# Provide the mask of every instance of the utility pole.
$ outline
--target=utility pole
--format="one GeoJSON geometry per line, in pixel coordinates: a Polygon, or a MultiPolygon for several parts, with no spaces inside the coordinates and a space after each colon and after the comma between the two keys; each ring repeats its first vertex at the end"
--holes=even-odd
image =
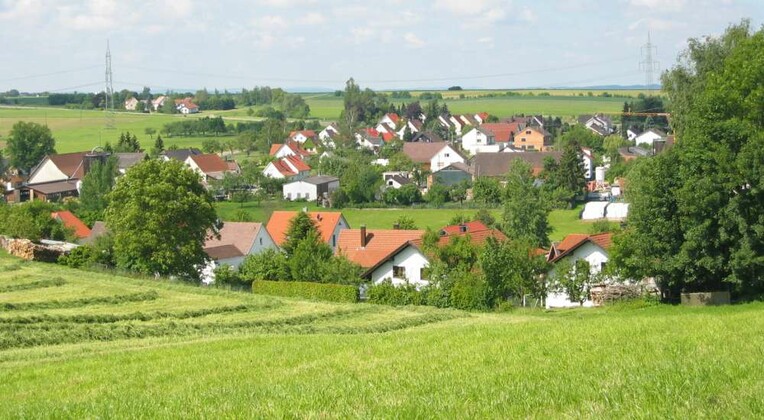
{"type": "Polygon", "coordinates": [[[647,43],[641,47],[642,60],[640,63],[640,70],[645,71],[645,76],[646,88],[649,94],[652,94],[652,86],[654,82],[654,73],[659,71],[659,62],[654,59],[654,54],[657,54],[657,47],[652,44],[649,31],[648,33],[647,43]]]}
{"type": "Polygon", "coordinates": [[[113,78],[112,72],[111,57],[109,42],[107,39],[106,63],[105,80],[105,129],[115,129],[114,101],[113,78]]]}

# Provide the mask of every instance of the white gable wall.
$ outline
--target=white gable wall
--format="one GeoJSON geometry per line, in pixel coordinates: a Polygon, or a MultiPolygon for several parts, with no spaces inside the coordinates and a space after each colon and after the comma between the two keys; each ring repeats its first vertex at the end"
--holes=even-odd
{"type": "Polygon", "coordinates": [[[445,146],[437,153],[431,158],[431,172],[436,172],[441,169],[453,163],[459,162],[464,164],[464,158],[460,155],[453,149],[449,146],[445,146]]]}
{"type": "Polygon", "coordinates": [[[485,147],[495,145],[495,137],[487,135],[476,128],[474,128],[462,136],[462,149],[468,151],[473,155],[480,152],[494,151],[498,151],[498,147],[485,147]]]}
{"type": "Polygon", "coordinates": [[[638,147],[641,144],[648,144],[649,146],[653,146],[654,141],[662,139],[661,136],[651,131],[649,131],[639,135],[635,139],[635,143],[638,147]]]}
{"type": "Polygon", "coordinates": [[[278,171],[278,170],[272,162],[270,162],[263,171],[264,176],[276,179],[284,179],[285,177],[282,173],[278,171]]]}
{"type": "Polygon", "coordinates": [[[283,185],[283,198],[286,200],[306,199],[310,201],[315,201],[317,198],[317,186],[307,182],[301,181],[297,181],[283,185]]]}
{"type": "Polygon", "coordinates": [[[28,182],[30,184],[42,183],[47,182],[67,180],[68,178],[67,174],[63,173],[49,158],[45,158],[44,163],[37,169],[28,182]]]}
{"type": "MultiPolygon", "coordinates": [[[[580,259],[585,259],[590,265],[591,273],[598,273],[603,269],[609,258],[607,252],[590,241],[589,241],[576,249],[570,254],[562,259],[569,261],[573,264],[580,259]]],[[[580,307],[578,302],[571,302],[565,292],[550,291],[547,295],[546,300],[546,308],[580,307]]],[[[555,275],[555,266],[548,272],[547,279],[553,279],[555,275]]],[[[587,299],[582,306],[586,307],[593,307],[593,302],[587,299]]]]}
{"type": "Polygon", "coordinates": [[[429,262],[425,256],[415,247],[411,246],[407,246],[381,265],[371,273],[371,278],[372,284],[378,284],[387,279],[391,279],[393,285],[397,286],[401,285],[410,284],[420,287],[428,285],[429,281],[421,277],[422,269],[428,266],[429,262]],[[405,277],[394,277],[394,267],[403,267],[405,270],[405,277]]]}

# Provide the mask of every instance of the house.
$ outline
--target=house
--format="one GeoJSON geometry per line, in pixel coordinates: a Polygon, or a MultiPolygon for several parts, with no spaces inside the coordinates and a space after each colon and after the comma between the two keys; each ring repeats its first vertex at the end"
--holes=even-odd
{"type": "Polygon", "coordinates": [[[552,141],[551,134],[544,129],[531,126],[527,126],[522,130],[514,135],[512,144],[515,148],[523,150],[542,151],[550,150],[552,146],[552,141]]]}
{"type": "Polygon", "coordinates": [[[355,134],[356,144],[361,147],[366,148],[375,152],[375,153],[381,148],[384,143],[384,141],[377,130],[373,128],[369,128],[358,132],[355,134]]]}
{"type": "Polygon", "coordinates": [[[414,143],[410,142],[404,143],[402,151],[415,163],[422,165],[424,169],[435,172],[455,162],[464,163],[467,159],[446,143],[424,143],[418,142],[414,143]]]}
{"type": "Polygon", "coordinates": [[[142,152],[119,152],[121,153],[114,153],[118,160],[118,170],[120,175],[124,175],[128,169],[144,160],[146,156],[146,154],[142,152]]]}
{"type": "Polygon", "coordinates": [[[315,201],[319,198],[328,197],[334,191],[340,188],[340,183],[339,178],[331,176],[320,175],[308,177],[298,181],[294,181],[283,185],[283,198],[290,201],[294,200],[305,199],[309,201],[315,201]]]}
{"type": "Polygon", "coordinates": [[[131,97],[126,100],[125,99],[124,105],[125,109],[129,111],[135,111],[139,102],[140,102],[137,98],[133,97],[131,97]]]}
{"type": "Polygon", "coordinates": [[[589,148],[581,148],[581,157],[583,162],[584,172],[584,176],[586,180],[590,180],[594,179],[594,174],[595,158],[593,154],[593,150],[589,148]]]}
{"type": "Polygon", "coordinates": [[[206,284],[214,283],[214,269],[221,265],[227,265],[236,268],[243,262],[247,255],[258,254],[267,249],[276,249],[277,247],[264,225],[260,223],[234,222],[225,222],[217,232],[220,237],[212,237],[206,240],[203,248],[210,260],[202,271],[202,281],[206,284]]]}
{"type": "Polygon", "coordinates": [[[51,213],[51,217],[55,220],[62,223],[66,229],[71,229],[75,237],[79,240],[87,238],[91,235],[91,230],[82,221],[69,211],[65,210],[51,213]]]}
{"type": "Polygon", "coordinates": [[[394,171],[390,172],[384,172],[383,177],[385,188],[391,188],[398,189],[413,182],[410,178],[408,172],[398,171],[394,171]]]}
{"type": "Polygon", "coordinates": [[[632,141],[634,141],[639,134],[635,129],[631,128],[628,128],[626,132],[627,136],[627,140],[632,141]]]}
{"type": "Polygon", "coordinates": [[[212,179],[217,180],[222,180],[225,173],[238,172],[235,170],[231,170],[228,163],[216,154],[201,154],[199,155],[190,155],[184,163],[202,177],[204,182],[206,182],[212,179]]]}
{"type": "Polygon", "coordinates": [[[451,115],[448,120],[453,128],[456,134],[458,135],[462,135],[462,132],[467,124],[461,117],[460,115],[451,115]]]}
{"type": "Polygon", "coordinates": [[[635,137],[634,141],[637,146],[643,145],[647,145],[649,149],[652,148],[655,142],[662,140],[666,138],[666,133],[658,129],[652,128],[642,133],[635,137]]]}
{"type": "Polygon", "coordinates": [[[160,110],[165,103],[168,98],[164,95],[154,98],[151,102],[151,106],[153,110],[155,112],[160,110]]]}
{"type": "Polygon", "coordinates": [[[421,142],[425,143],[442,142],[444,141],[438,134],[431,131],[422,131],[415,134],[410,142],[421,142]]]}
{"type": "Polygon", "coordinates": [[[336,250],[336,255],[342,255],[365,269],[362,277],[370,280],[374,284],[378,284],[388,277],[396,286],[408,282],[420,286],[427,284],[422,271],[429,263],[426,257],[412,241],[420,239],[425,231],[421,230],[368,230],[363,226],[359,229],[346,229],[341,232],[336,250]],[[406,249],[413,246],[411,250],[406,249]]]}
{"type": "Polygon", "coordinates": [[[199,112],[199,107],[194,103],[192,97],[187,97],[183,99],[176,99],[175,102],[176,109],[182,114],[193,114],[199,112]]]}
{"type": "Polygon", "coordinates": [[[294,131],[290,132],[288,139],[295,142],[302,144],[309,140],[315,141],[318,137],[314,130],[303,130],[299,131],[294,131]]]}
{"type": "Polygon", "coordinates": [[[474,118],[478,123],[479,124],[484,124],[487,122],[489,115],[487,112],[480,112],[482,113],[475,114],[474,118]]]}
{"type": "Polygon", "coordinates": [[[487,176],[487,177],[504,178],[509,170],[510,165],[514,160],[519,159],[524,160],[532,166],[534,176],[537,176],[543,171],[545,158],[552,158],[558,162],[563,154],[560,152],[520,152],[518,153],[479,153],[473,159],[472,166],[474,177],[487,176]]]}
{"type": "Polygon", "coordinates": [[[450,118],[451,116],[447,114],[442,114],[437,117],[437,119],[438,123],[445,129],[450,131],[455,129],[454,125],[451,121],[450,118]]]}
{"type": "MultiPolygon", "coordinates": [[[[552,280],[555,276],[555,269],[560,261],[567,260],[573,265],[578,259],[584,259],[589,263],[592,274],[599,273],[605,268],[609,258],[608,251],[612,242],[612,233],[603,233],[594,235],[580,234],[572,234],[567,236],[560,242],[552,245],[547,256],[547,261],[553,266],[548,272],[546,278],[552,280]]],[[[562,291],[550,291],[547,295],[545,304],[546,308],[579,307],[579,302],[571,302],[567,294],[562,291]]],[[[584,302],[583,306],[589,307],[597,305],[591,297],[584,302]]],[[[601,289],[603,285],[595,285],[593,292],[601,289]]],[[[603,279],[605,283],[613,280],[603,279]]]]}
{"type": "Polygon", "coordinates": [[[495,133],[480,126],[473,128],[461,137],[462,150],[466,151],[473,155],[478,153],[493,152],[501,151],[496,143],[495,133]]]}
{"type": "Polygon", "coordinates": [[[333,122],[323,129],[318,135],[319,139],[325,144],[329,141],[333,140],[335,136],[339,135],[340,131],[339,126],[333,122]]]}
{"type": "Polygon", "coordinates": [[[309,174],[311,167],[298,156],[291,155],[272,161],[266,166],[262,172],[264,176],[277,179],[285,179],[298,180],[306,178],[309,174]]]}
{"type": "Polygon", "coordinates": [[[480,128],[490,131],[494,136],[496,143],[506,146],[512,143],[515,134],[516,134],[523,130],[526,125],[520,122],[513,122],[509,123],[503,122],[498,123],[490,123],[482,124],[480,128]]]}
{"type": "MultiPolygon", "coordinates": [[[[423,240],[417,238],[407,240],[380,258],[381,252],[364,263],[377,261],[363,273],[362,277],[370,280],[372,284],[377,284],[388,279],[395,285],[412,284],[418,288],[429,284],[426,274],[426,269],[429,265],[429,258],[422,249],[423,240]]],[[[456,236],[467,236],[471,243],[478,246],[483,245],[489,237],[502,241],[507,239],[505,235],[497,230],[489,228],[479,221],[475,221],[459,225],[447,226],[440,230],[438,240],[435,245],[440,247],[445,246],[456,236]]],[[[397,234],[395,243],[399,243],[404,234],[397,234]]],[[[360,244],[354,243],[356,251],[361,248],[360,244]]],[[[348,234],[351,239],[356,235],[348,234]]],[[[363,234],[360,238],[369,237],[363,234]]]]}
{"type": "Polygon", "coordinates": [[[97,239],[108,234],[109,232],[106,225],[104,221],[95,221],[90,231],[89,236],[80,240],[80,244],[86,244],[91,245],[95,243],[97,239]]]}
{"type": "Polygon", "coordinates": [[[379,124],[383,124],[391,127],[394,129],[398,124],[400,120],[400,116],[398,114],[394,113],[387,113],[380,119],[379,124]]]}
{"type": "Polygon", "coordinates": [[[187,149],[166,150],[160,155],[163,160],[167,161],[171,159],[177,160],[183,162],[185,162],[189,156],[194,155],[201,155],[202,151],[198,149],[194,148],[189,148],[187,149]]]}
{"type": "MultiPolygon", "coordinates": [[[[341,231],[350,227],[341,212],[325,212],[315,211],[306,213],[313,220],[323,241],[335,249],[341,231]]],[[[274,241],[279,247],[283,245],[286,240],[286,235],[290,222],[299,213],[296,211],[274,211],[267,224],[267,229],[274,241]]]]}
{"type": "Polygon", "coordinates": [[[412,119],[407,121],[405,128],[407,128],[411,133],[416,134],[422,131],[424,127],[424,123],[419,119],[412,119]]]}
{"type": "Polygon", "coordinates": [[[601,136],[606,136],[615,133],[615,128],[611,119],[603,114],[597,114],[595,115],[583,115],[578,117],[578,122],[593,132],[601,136]]]}
{"type": "Polygon", "coordinates": [[[278,158],[283,158],[289,156],[296,156],[303,159],[311,155],[311,153],[304,149],[301,144],[293,141],[289,141],[285,143],[276,143],[272,144],[268,155],[278,158]]]}
{"type": "Polygon", "coordinates": [[[472,169],[466,163],[455,162],[429,175],[427,184],[428,188],[435,184],[439,184],[447,186],[451,186],[459,184],[466,181],[467,182],[471,181],[473,177],[472,169]]]}

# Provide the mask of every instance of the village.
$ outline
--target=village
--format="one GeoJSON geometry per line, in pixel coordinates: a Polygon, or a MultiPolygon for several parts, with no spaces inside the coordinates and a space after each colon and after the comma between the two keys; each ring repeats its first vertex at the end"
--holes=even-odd
{"type": "MultiPolygon", "coordinates": [[[[483,112],[472,114],[439,114],[432,122],[416,103],[406,108],[406,116],[386,111],[374,125],[347,133],[334,121],[319,129],[292,130],[281,142],[269,144],[268,160],[254,183],[243,181],[241,165],[227,153],[205,153],[195,148],[145,151],[136,147],[124,148],[131,140],[128,132],[115,149],[111,146],[81,152],[47,155],[26,174],[9,168],[3,196],[9,205],[37,201],[62,204],[79,198],[85,178],[95,165],[103,166],[112,158],[119,178],[144,160],[177,161],[197,174],[206,191],[222,200],[237,199],[237,195],[266,194],[265,183],[269,183],[275,200],[310,203],[326,210],[303,210],[330,251],[358,268],[349,274],[356,279],[321,279],[322,282],[347,282],[361,286],[362,295],[368,286],[386,284],[418,291],[431,285],[431,266],[438,253],[422,243],[430,230],[438,235],[435,248],[447,248],[454,238],[463,238],[475,249],[482,249],[487,241],[500,242],[511,241],[491,215],[473,221],[463,217],[453,224],[425,230],[409,225],[402,208],[400,221],[385,229],[367,229],[365,223],[350,227],[340,208],[353,204],[341,187],[341,173],[333,173],[327,162],[340,156],[366,160],[380,178],[365,185],[368,201],[399,208],[420,202],[438,205],[448,200],[487,205],[499,205],[504,199],[490,190],[503,187],[510,168],[520,161],[530,169],[529,177],[538,191],[550,181],[564,154],[561,145],[544,126],[549,119],[539,115],[499,117],[483,112]]],[[[653,280],[620,279],[613,269],[605,274],[612,234],[607,227],[626,220],[628,209],[623,178],[605,178],[611,165],[658,154],[672,147],[675,138],[656,127],[639,132],[640,123],[620,130],[609,116],[599,114],[580,116],[573,124],[573,138],[565,144],[574,161],[571,174],[573,187],[569,199],[585,203],[580,215],[582,221],[605,223],[603,231],[592,233],[584,229],[552,243],[544,236],[533,241],[532,256],[545,262],[527,281],[540,283],[537,292],[512,296],[517,304],[551,307],[599,306],[611,293],[632,295],[661,294],[653,280]],[[574,264],[579,260],[586,261],[590,275],[572,289],[552,281],[557,263],[574,264]],[[617,148],[605,151],[602,138],[617,138],[617,148]]],[[[216,274],[223,270],[223,283],[250,257],[269,251],[281,252],[292,222],[301,211],[277,211],[261,222],[221,221],[202,245],[207,261],[199,271],[202,284],[216,284],[216,274]]],[[[91,246],[110,230],[103,220],[91,220],[89,226],[63,207],[50,214],[74,234],[66,253],[79,245],[91,246]]],[[[161,94],[157,99],[140,101],[131,96],[123,105],[127,112],[156,112],[174,104],[175,112],[185,115],[201,112],[191,96],[173,99],[161,94]]],[[[269,277],[260,280],[287,280],[269,277]]]]}

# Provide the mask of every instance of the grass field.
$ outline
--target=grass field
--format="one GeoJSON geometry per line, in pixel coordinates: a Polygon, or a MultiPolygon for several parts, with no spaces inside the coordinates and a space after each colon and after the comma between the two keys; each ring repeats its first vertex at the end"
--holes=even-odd
{"type": "Polygon", "coordinates": [[[153,280],[139,280],[15,260],[0,253],[0,418],[149,417],[153,418],[250,417],[516,418],[521,417],[758,418],[764,415],[764,303],[720,307],[698,308],[641,305],[549,312],[525,309],[503,314],[468,313],[430,308],[394,308],[365,304],[329,304],[205,289],[153,280]],[[40,286],[49,279],[57,279],[56,285],[40,286]]]}
{"type": "MultiPolygon", "coordinates": [[[[421,229],[431,228],[436,229],[446,226],[453,217],[459,214],[472,218],[478,210],[472,209],[423,209],[417,208],[395,209],[354,209],[330,210],[319,208],[312,204],[301,202],[263,202],[260,206],[253,202],[241,204],[230,202],[219,202],[215,204],[219,217],[225,221],[237,220],[237,213],[243,211],[247,213],[253,222],[267,222],[271,212],[275,210],[292,210],[296,211],[304,208],[321,211],[341,211],[351,227],[357,228],[364,224],[370,229],[391,229],[396,220],[404,215],[413,219],[416,226],[421,229]]],[[[570,210],[553,210],[548,217],[551,228],[550,239],[557,241],[572,233],[589,233],[592,222],[582,221],[579,217],[582,205],[570,210]]],[[[491,212],[497,220],[501,220],[502,210],[492,208],[491,212]]]]}

